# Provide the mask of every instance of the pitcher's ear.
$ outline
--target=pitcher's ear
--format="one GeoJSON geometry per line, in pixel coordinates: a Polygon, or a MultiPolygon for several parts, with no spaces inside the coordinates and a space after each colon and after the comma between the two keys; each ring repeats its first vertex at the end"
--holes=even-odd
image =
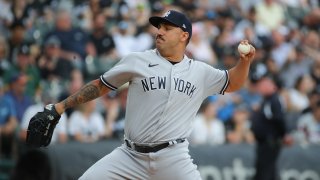
{"type": "Polygon", "coordinates": [[[183,32],[182,35],[182,41],[187,41],[189,37],[189,33],[187,32],[183,32]]]}

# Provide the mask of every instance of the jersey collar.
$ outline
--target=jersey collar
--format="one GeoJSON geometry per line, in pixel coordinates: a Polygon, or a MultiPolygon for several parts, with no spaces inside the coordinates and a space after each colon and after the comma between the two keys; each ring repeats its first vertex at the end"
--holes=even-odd
{"type": "MultiPolygon", "coordinates": [[[[184,54],[184,56],[182,60],[181,62],[180,60],[180,62],[173,65],[174,66],[189,66],[191,62],[191,59],[188,58],[187,55],[184,54]]],[[[155,53],[162,59],[166,61],[171,64],[167,59],[162,56],[161,55],[157,49],[154,49],[155,53]]]]}

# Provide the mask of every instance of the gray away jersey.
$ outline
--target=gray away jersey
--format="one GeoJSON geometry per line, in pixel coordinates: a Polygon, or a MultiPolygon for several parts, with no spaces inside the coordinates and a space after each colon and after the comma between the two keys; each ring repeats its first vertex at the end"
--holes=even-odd
{"type": "Polygon", "coordinates": [[[207,97],[214,94],[223,94],[228,84],[229,78],[228,71],[216,69],[202,62],[189,59],[186,55],[180,63],[173,65],[159,54],[157,50],[149,50],[144,52],[132,53],[123,59],[111,69],[102,75],[99,79],[110,89],[115,90],[126,82],[129,82],[129,87],[125,120],[125,136],[133,142],[142,143],[154,143],[188,137],[192,130],[193,121],[198,110],[203,100],[207,97]]]}

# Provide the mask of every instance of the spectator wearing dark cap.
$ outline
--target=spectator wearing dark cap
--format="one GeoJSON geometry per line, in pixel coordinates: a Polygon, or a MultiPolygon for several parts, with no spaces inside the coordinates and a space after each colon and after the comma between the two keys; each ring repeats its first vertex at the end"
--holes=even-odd
{"type": "Polygon", "coordinates": [[[0,79],[0,155],[0,159],[2,155],[5,156],[11,156],[12,154],[12,141],[13,143],[15,129],[17,126],[16,110],[12,101],[6,96],[4,96],[4,84],[0,79]]]}
{"type": "Polygon", "coordinates": [[[23,43],[25,39],[26,29],[24,25],[21,21],[15,21],[11,24],[10,29],[10,35],[8,40],[9,44],[9,49],[10,49],[8,58],[11,63],[14,63],[16,60],[17,52],[19,48],[23,43]]]}
{"type": "Polygon", "coordinates": [[[40,71],[41,77],[48,81],[55,80],[53,79],[58,79],[69,78],[70,73],[74,67],[71,61],[64,59],[60,57],[61,49],[61,42],[58,37],[53,35],[53,36],[48,37],[48,38],[44,43],[43,48],[43,52],[39,58],[37,64],[40,71]]]}
{"type": "Polygon", "coordinates": [[[33,63],[32,64],[33,61],[30,56],[30,48],[28,44],[23,44],[18,48],[17,59],[16,63],[10,68],[5,72],[4,77],[6,83],[10,83],[10,79],[16,74],[22,73],[26,75],[28,77],[27,82],[27,86],[25,90],[25,93],[30,96],[33,96],[39,85],[40,81],[40,75],[39,71],[33,63]]]}
{"type": "Polygon", "coordinates": [[[254,76],[250,76],[255,83],[256,89],[263,97],[263,101],[259,109],[253,112],[251,117],[252,123],[252,130],[254,134],[257,144],[256,149],[256,159],[255,161],[256,173],[253,180],[278,180],[279,176],[277,166],[277,161],[281,151],[283,142],[288,144],[292,143],[290,136],[286,136],[287,133],[285,117],[285,106],[282,100],[276,83],[273,78],[267,76],[266,71],[255,71],[254,76]]]}

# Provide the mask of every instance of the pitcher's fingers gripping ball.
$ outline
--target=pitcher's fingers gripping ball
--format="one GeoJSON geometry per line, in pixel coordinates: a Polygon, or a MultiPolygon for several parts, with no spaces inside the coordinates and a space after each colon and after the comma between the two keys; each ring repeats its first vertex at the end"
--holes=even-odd
{"type": "Polygon", "coordinates": [[[49,145],[51,141],[53,132],[56,125],[58,123],[61,116],[58,114],[53,104],[48,104],[44,109],[44,111],[38,113],[32,117],[29,123],[27,131],[27,136],[26,141],[27,145],[31,146],[32,147],[45,147],[49,145]]]}
{"type": "Polygon", "coordinates": [[[251,48],[251,45],[246,43],[247,44],[243,43],[241,43],[238,45],[238,49],[239,53],[245,54],[245,55],[249,53],[251,48]]]}
{"type": "Polygon", "coordinates": [[[238,51],[240,55],[241,59],[248,60],[248,61],[252,61],[255,54],[255,48],[247,41],[249,40],[243,40],[239,43],[238,47],[238,51]]]}

